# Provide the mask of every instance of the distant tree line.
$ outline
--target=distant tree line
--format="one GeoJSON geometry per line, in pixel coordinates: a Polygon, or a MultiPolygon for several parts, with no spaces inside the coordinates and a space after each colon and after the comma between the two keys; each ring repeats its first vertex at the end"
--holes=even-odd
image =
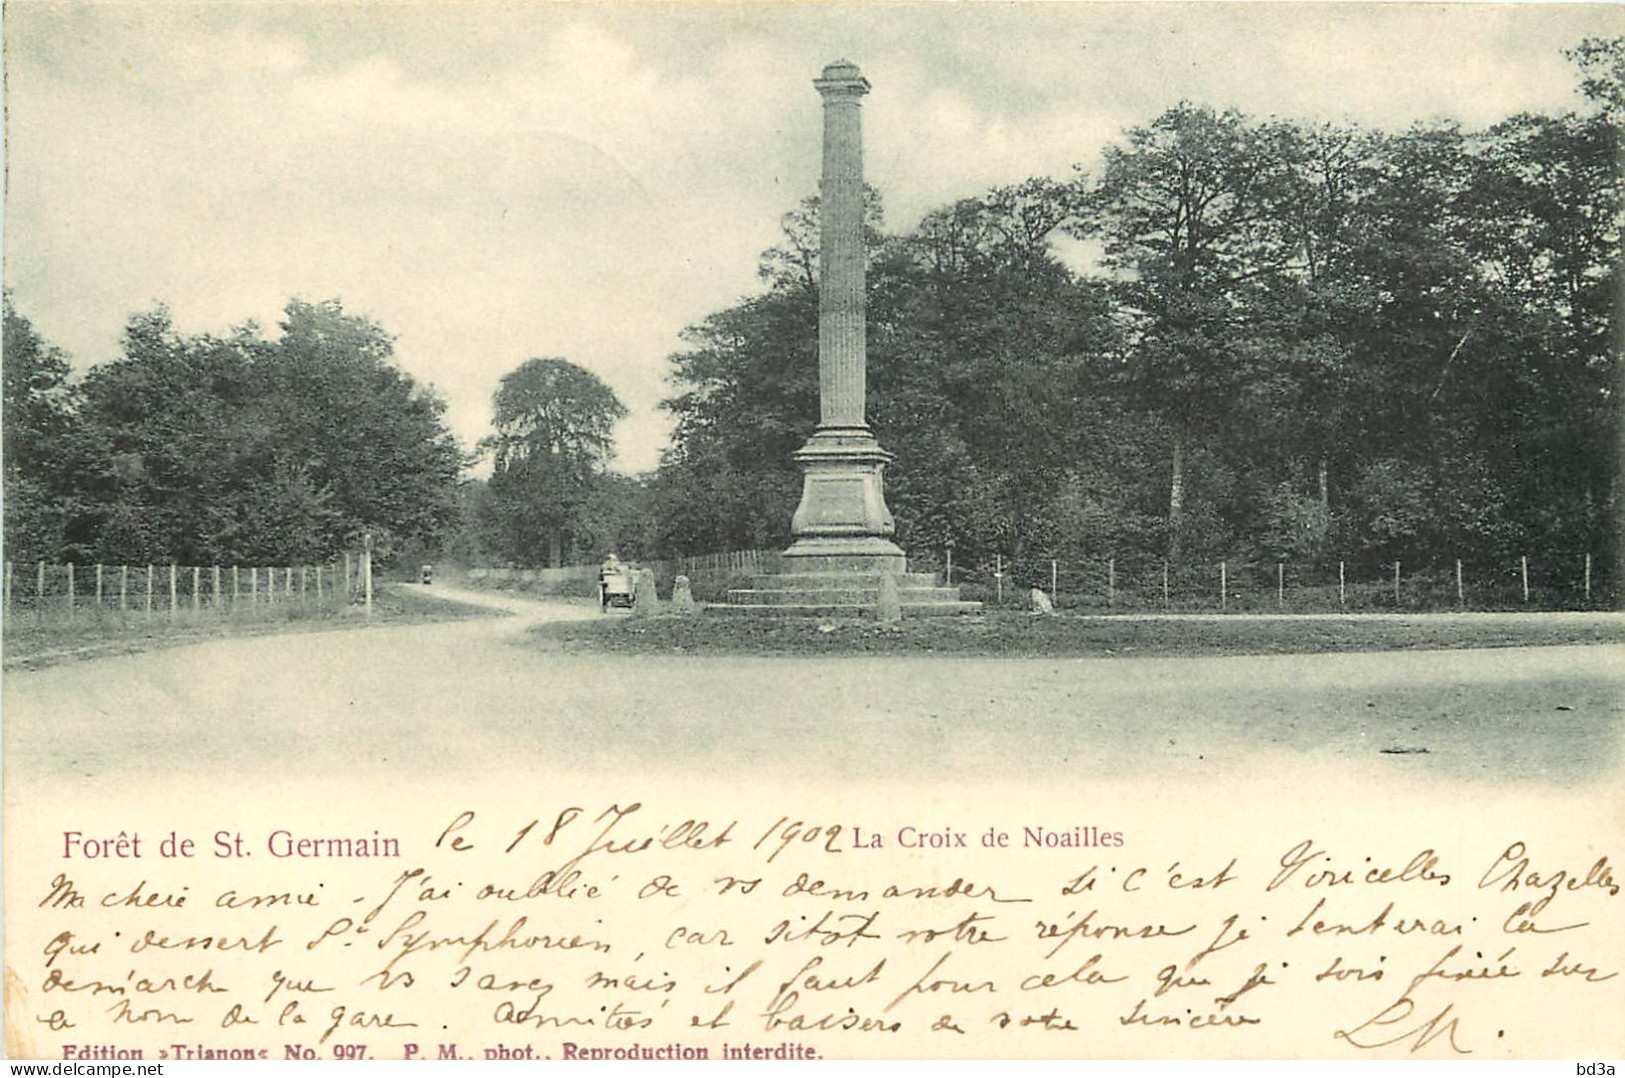
{"type": "MultiPolygon", "coordinates": [[[[1250,117],[1184,102],[1122,136],[1095,177],[1037,178],[937,209],[906,235],[883,235],[872,193],[868,289],[869,417],[883,445],[897,454],[887,491],[906,548],[926,553],[953,541],[964,563],[992,557],[1238,558],[1306,563],[1349,556],[1433,566],[1457,557],[1616,556],[1619,520],[1621,122],[1625,117],[1625,39],[1586,42],[1573,51],[1591,108],[1556,116],[1520,114],[1480,132],[1437,123],[1398,132],[1250,117]],[[1062,245],[1092,254],[1097,271],[1081,273],[1061,258],[1062,245]]],[[[784,241],[762,259],[765,290],[692,326],[671,365],[676,436],[650,483],[658,549],[690,552],[784,544],[801,482],[791,458],[818,417],[816,202],[786,216],[784,241]]]]}
{"type": "Polygon", "coordinates": [[[444,402],[394,364],[392,336],[371,320],[346,313],[339,302],[290,301],[274,339],[251,322],[223,336],[180,334],[163,306],[137,314],[127,323],[119,355],[73,379],[67,355],[40,335],[6,294],[4,305],[4,534],[8,559],[77,563],[284,564],[321,560],[359,547],[369,536],[381,556],[408,564],[447,557],[473,564],[544,565],[595,558],[614,545],[642,555],[651,521],[640,480],[612,472],[613,430],[627,409],[595,375],[559,357],[531,359],[504,377],[494,397],[494,432],[476,447],[491,464],[489,479],[467,477],[476,456],[465,453],[443,422],[444,402]]]}
{"type": "Polygon", "coordinates": [[[8,559],[122,563],[241,564],[312,561],[357,548],[369,533],[379,550],[437,540],[456,520],[464,454],[442,421],[444,403],[393,364],[391,338],[372,321],[345,313],[338,302],[289,302],[278,339],[268,339],[251,323],[223,336],[178,334],[162,306],[135,316],[125,330],[120,354],[73,381],[65,355],[40,336],[6,296],[4,311],[4,524],[8,559]]]}
{"type": "MultiPolygon", "coordinates": [[[[1522,555],[1618,563],[1622,128],[1625,118],[1625,39],[1586,41],[1572,51],[1590,107],[1558,116],[1519,115],[1481,131],[1437,123],[1394,132],[1246,116],[1183,102],[1109,146],[1099,175],[1033,179],[936,209],[906,234],[887,234],[872,191],[868,227],[869,422],[896,457],[886,491],[906,549],[924,555],[954,544],[960,564],[1019,559],[1401,561],[1411,568],[1522,555]]],[[[802,478],[791,459],[817,422],[818,204],[810,199],[785,217],[783,241],[761,258],[763,290],[689,328],[670,365],[675,438],[652,475],[615,474],[611,431],[626,409],[597,377],[560,357],[532,358],[504,377],[495,395],[489,479],[467,479],[468,457],[445,427],[442,401],[395,366],[390,335],[336,303],[289,302],[276,338],[250,323],[223,336],[178,334],[161,306],[130,319],[119,355],[73,380],[67,360],[6,299],[4,317],[4,522],[7,556],[18,561],[280,563],[328,557],[368,535],[405,556],[530,566],[596,559],[611,546],[632,557],[785,545],[802,478]]]]}

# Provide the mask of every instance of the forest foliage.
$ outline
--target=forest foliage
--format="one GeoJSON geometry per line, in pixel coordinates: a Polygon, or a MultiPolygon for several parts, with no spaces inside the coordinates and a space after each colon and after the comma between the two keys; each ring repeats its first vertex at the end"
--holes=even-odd
{"type": "MultiPolygon", "coordinates": [[[[1108,147],[1098,174],[1032,179],[941,208],[901,235],[871,227],[868,269],[869,420],[882,444],[897,455],[886,486],[904,547],[927,555],[953,543],[963,564],[1004,559],[1230,560],[1311,565],[1344,558],[1422,567],[1469,559],[1617,557],[1620,352],[1621,41],[1590,42],[1573,51],[1591,107],[1558,116],[1520,114],[1481,131],[1441,122],[1397,132],[1251,116],[1181,102],[1108,147]]],[[[671,365],[676,436],[653,480],[658,547],[677,552],[783,544],[800,485],[791,457],[816,422],[817,260],[807,258],[812,202],[785,218],[785,241],[762,259],[764,290],[692,327],[671,365]]]]}
{"type": "MultiPolygon", "coordinates": [[[[874,191],[867,220],[868,417],[882,445],[897,455],[886,488],[904,548],[928,558],[952,543],[960,563],[1113,557],[1126,564],[1212,560],[1321,566],[1342,558],[1419,567],[1523,555],[1615,565],[1620,552],[1621,128],[1625,120],[1625,39],[1585,41],[1569,53],[1587,105],[1562,115],[1520,114],[1478,131],[1442,121],[1395,131],[1244,115],[1184,101],[1120,136],[1094,173],[1034,178],[939,207],[906,232],[888,232],[874,191]]],[[[635,556],[784,546],[802,481],[791,458],[817,423],[818,204],[811,198],[785,215],[782,242],[761,257],[761,290],[689,327],[667,366],[675,434],[655,473],[632,478],[612,471],[613,430],[626,408],[595,375],[558,356],[529,359],[503,379],[494,396],[495,430],[479,444],[491,478],[471,481],[467,455],[443,424],[444,402],[396,366],[390,334],[335,302],[290,301],[276,337],[250,324],[221,336],[179,334],[162,306],[131,317],[118,355],[75,380],[66,357],[5,300],[5,537],[9,558],[108,562],[281,563],[331,556],[370,532],[385,545],[490,563],[543,564],[595,558],[612,545],[635,556]]]]}
{"type": "Polygon", "coordinates": [[[393,339],[371,320],[346,313],[338,302],[290,301],[275,340],[250,323],[224,336],[180,334],[161,305],[130,318],[119,355],[73,381],[66,357],[38,334],[7,296],[4,309],[5,441],[5,536],[8,559],[88,563],[286,564],[327,559],[370,538],[381,552],[408,543],[436,542],[458,523],[457,489],[467,458],[443,422],[444,402],[393,364],[393,339]]]}

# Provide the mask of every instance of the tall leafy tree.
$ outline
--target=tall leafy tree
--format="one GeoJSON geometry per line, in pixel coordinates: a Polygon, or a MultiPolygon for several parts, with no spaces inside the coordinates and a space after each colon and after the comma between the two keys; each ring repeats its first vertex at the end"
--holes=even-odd
{"type": "Polygon", "coordinates": [[[1596,105],[1602,118],[1617,127],[1625,123],[1625,36],[1610,38],[1587,38],[1565,54],[1579,69],[1582,77],[1581,92],[1596,105]]]}
{"type": "Polygon", "coordinates": [[[1171,433],[1168,511],[1168,548],[1176,557],[1183,544],[1187,452],[1193,439],[1207,438],[1238,420],[1236,401],[1245,373],[1242,363],[1248,298],[1295,256],[1280,209],[1289,192],[1290,176],[1279,148],[1283,133],[1277,126],[1257,124],[1239,113],[1182,103],[1145,126],[1129,130],[1122,145],[1107,148],[1103,173],[1076,232],[1103,242],[1105,267],[1113,272],[1130,343],[1124,381],[1138,408],[1156,414],[1171,433]]]}
{"type": "Polygon", "coordinates": [[[87,512],[86,498],[102,457],[77,414],[77,388],[70,383],[68,356],[38,333],[30,321],[16,310],[8,292],[3,300],[3,373],[4,534],[7,557],[16,560],[54,560],[75,553],[76,530],[87,512]]]}
{"type": "Polygon", "coordinates": [[[269,340],[252,324],[223,337],[180,335],[162,307],[131,318],[119,359],[93,367],[84,380],[82,418],[104,447],[104,475],[92,491],[88,547],[100,561],[174,560],[202,564],[313,559],[332,555],[370,534],[377,545],[436,536],[454,519],[463,454],[443,422],[444,403],[393,364],[393,341],[375,322],[347,314],[336,301],[316,303],[289,302],[279,339],[269,340]]]}
{"type": "Polygon", "coordinates": [[[494,397],[494,433],[481,444],[491,455],[494,470],[488,485],[492,515],[501,536],[500,545],[513,560],[533,564],[545,555],[549,565],[560,565],[568,540],[598,541],[583,516],[596,486],[602,483],[613,453],[613,427],[627,412],[612,390],[595,375],[560,357],[532,358],[504,377],[494,397]]]}
{"type": "Polygon", "coordinates": [[[253,484],[254,472],[244,466],[239,447],[245,437],[263,442],[270,434],[252,423],[239,426],[245,406],[253,399],[246,386],[252,361],[245,339],[186,338],[175,331],[168,310],[160,306],[132,317],[126,327],[121,358],[92,368],[83,385],[85,419],[104,439],[110,473],[97,498],[96,556],[101,560],[201,562],[219,553],[222,524],[253,484]]]}
{"type": "MultiPolygon", "coordinates": [[[[1480,368],[1467,373],[1467,383],[1482,395],[1475,424],[1482,453],[1501,476],[1517,512],[1521,533],[1542,547],[1570,554],[1604,550],[1617,541],[1618,503],[1616,446],[1620,365],[1619,297],[1625,292],[1621,245],[1622,193],[1620,112],[1609,94],[1592,86],[1599,107],[1591,113],[1554,116],[1519,115],[1493,127],[1475,141],[1475,174],[1463,200],[1472,228],[1468,241],[1482,281],[1484,335],[1479,344],[1480,368]]],[[[1609,51],[1593,51],[1592,61],[1611,54],[1618,71],[1620,41],[1609,51]]]]}
{"type": "Polygon", "coordinates": [[[916,230],[896,243],[903,257],[879,290],[874,306],[893,315],[881,320],[872,363],[876,424],[899,434],[898,503],[919,521],[935,524],[922,538],[956,540],[970,556],[999,549],[1019,559],[1036,543],[1053,549],[1052,504],[1086,460],[1093,435],[1087,405],[1091,384],[1114,344],[1107,293],[1077,278],[1055,255],[1050,242],[1076,210],[1076,188],[1037,178],[929,213],[916,230]]]}
{"type": "Polygon", "coordinates": [[[1272,352],[1250,394],[1249,427],[1285,449],[1271,461],[1280,475],[1268,509],[1272,551],[1279,557],[1317,558],[1326,552],[1333,522],[1332,481],[1352,469],[1359,454],[1367,404],[1378,396],[1367,366],[1354,359],[1378,290],[1355,270],[1354,252],[1367,229],[1385,139],[1378,133],[1334,124],[1300,125],[1281,123],[1278,144],[1287,172],[1287,187],[1280,208],[1294,262],[1257,300],[1262,316],[1254,322],[1273,331],[1259,345],[1272,352]]]}
{"type": "Polygon", "coordinates": [[[288,498],[314,509],[324,504],[335,510],[326,534],[341,530],[351,537],[370,529],[377,539],[410,540],[439,535],[456,516],[456,487],[466,459],[444,422],[445,403],[434,391],[419,385],[393,362],[393,338],[372,320],[348,314],[336,300],[314,304],[296,300],[287,306],[281,335],[257,366],[260,400],[277,437],[271,448],[271,473],[280,476],[288,498]]]}

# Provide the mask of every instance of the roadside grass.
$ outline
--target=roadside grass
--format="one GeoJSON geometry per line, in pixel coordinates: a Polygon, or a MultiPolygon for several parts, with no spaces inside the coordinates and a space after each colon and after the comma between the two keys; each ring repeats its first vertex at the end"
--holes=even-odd
{"type": "Polygon", "coordinates": [[[1625,617],[1557,614],[1484,617],[1429,615],[1366,617],[1251,618],[1247,617],[1164,618],[1053,616],[995,612],[979,616],[906,619],[894,628],[870,620],[720,616],[633,618],[621,614],[591,621],[541,624],[530,630],[538,647],[570,651],[636,654],[751,655],[957,655],[1035,657],[1252,655],[1512,647],[1625,643],[1625,617]]]}
{"type": "Polygon", "coordinates": [[[217,613],[183,609],[172,619],[165,609],[149,617],[143,612],[82,613],[71,621],[57,614],[45,620],[24,611],[7,620],[0,631],[0,649],[5,669],[33,669],[62,662],[119,654],[128,654],[218,638],[308,632],[506,616],[502,611],[455,601],[411,585],[387,583],[377,587],[370,620],[360,605],[334,601],[261,605],[257,610],[217,613]]]}

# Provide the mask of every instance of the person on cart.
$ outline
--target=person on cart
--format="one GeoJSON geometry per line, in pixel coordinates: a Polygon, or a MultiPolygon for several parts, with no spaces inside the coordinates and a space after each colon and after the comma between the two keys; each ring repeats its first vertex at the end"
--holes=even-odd
{"type": "Polygon", "coordinates": [[[600,568],[599,579],[600,611],[607,611],[611,601],[612,592],[618,593],[624,586],[625,571],[616,553],[612,550],[606,556],[600,568]]]}

